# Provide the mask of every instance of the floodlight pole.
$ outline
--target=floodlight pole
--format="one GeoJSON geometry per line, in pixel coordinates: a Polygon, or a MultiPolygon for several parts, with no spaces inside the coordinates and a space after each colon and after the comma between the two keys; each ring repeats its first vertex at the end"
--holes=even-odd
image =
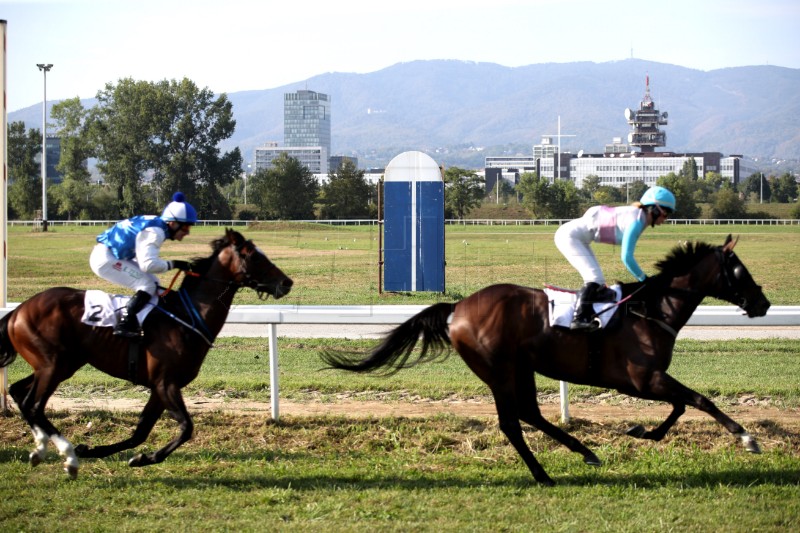
{"type": "Polygon", "coordinates": [[[37,64],[38,69],[43,72],[44,80],[44,94],[42,116],[43,116],[42,143],[41,171],[42,187],[42,231],[46,232],[48,227],[47,216],[46,181],[47,176],[46,155],[46,145],[47,125],[46,121],[47,111],[46,80],[47,74],[53,66],[53,64],[37,64]]]}

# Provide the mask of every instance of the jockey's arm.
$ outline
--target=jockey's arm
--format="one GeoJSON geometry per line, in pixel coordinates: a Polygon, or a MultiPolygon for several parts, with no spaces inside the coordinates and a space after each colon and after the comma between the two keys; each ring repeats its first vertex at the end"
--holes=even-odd
{"type": "Polygon", "coordinates": [[[170,269],[169,262],[160,258],[159,253],[166,236],[162,229],[155,227],[148,227],[141,231],[136,237],[136,260],[141,270],[147,273],[159,273],[164,272],[170,269]]]}

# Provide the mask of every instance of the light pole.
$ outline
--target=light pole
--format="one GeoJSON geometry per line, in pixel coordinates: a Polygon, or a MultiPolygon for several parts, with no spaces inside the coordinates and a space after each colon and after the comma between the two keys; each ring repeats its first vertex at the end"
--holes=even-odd
{"type": "Polygon", "coordinates": [[[42,228],[45,233],[47,230],[47,211],[46,188],[46,177],[47,172],[46,163],[46,136],[47,128],[46,119],[47,105],[46,76],[54,64],[36,64],[40,71],[43,71],[44,79],[44,90],[43,109],[42,113],[43,117],[42,144],[41,170],[42,188],[42,228]]]}

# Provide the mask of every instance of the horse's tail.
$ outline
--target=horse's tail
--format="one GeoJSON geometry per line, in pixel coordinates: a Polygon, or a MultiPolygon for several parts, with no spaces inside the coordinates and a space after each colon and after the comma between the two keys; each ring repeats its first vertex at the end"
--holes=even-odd
{"type": "Polygon", "coordinates": [[[12,344],[8,335],[8,323],[12,313],[8,312],[0,321],[0,368],[5,367],[12,363],[15,359],[17,354],[16,348],[12,344]]]}
{"type": "Polygon", "coordinates": [[[438,303],[428,307],[399,326],[389,333],[378,346],[371,351],[363,360],[359,354],[346,353],[330,350],[323,351],[320,356],[329,367],[359,372],[369,372],[383,369],[383,374],[390,375],[417,364],[435,359],[440,356],[450,343],[447,320],[454,307],[453,303],[438,303]],[[422,344],[420,353],[414,360],[409,361],[413,350],[421,337],[422,344]]]}

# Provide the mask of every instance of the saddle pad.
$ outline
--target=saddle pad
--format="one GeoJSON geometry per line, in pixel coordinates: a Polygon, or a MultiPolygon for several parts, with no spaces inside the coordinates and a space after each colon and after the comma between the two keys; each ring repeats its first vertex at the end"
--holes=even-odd
{"type": "MultiPolygon", "coordinates": [[[[126,306],[131,297],[120,295],[112,295],[100,290],[85,290],[84,311],[81,321],[85,324],[92,326],[103,327],[116,326],[118,319],[118,311],[126,306]]],[[[142,324],[145,318],[158,302],[158,296],[153,295],[150,301],[137,315],[140,324],[142,324]]]]}
{"type": "MultiPolygon", "coordinates": [[[[569,328],[573,318],[576,299],[576,292],[558,289],[553,287],[546,287],[542,290],[547,294],[549,301],[550,326],[559,326],[569,328]]],[[[608,287],[615,292],[614,302],[601,302],[593,304],[594,311],[599,314],[601,322],[601,327],[604,329],[616,311],[618,307],[613,304],[621,299],[621,288],[618,284],[608,287]]]]}

